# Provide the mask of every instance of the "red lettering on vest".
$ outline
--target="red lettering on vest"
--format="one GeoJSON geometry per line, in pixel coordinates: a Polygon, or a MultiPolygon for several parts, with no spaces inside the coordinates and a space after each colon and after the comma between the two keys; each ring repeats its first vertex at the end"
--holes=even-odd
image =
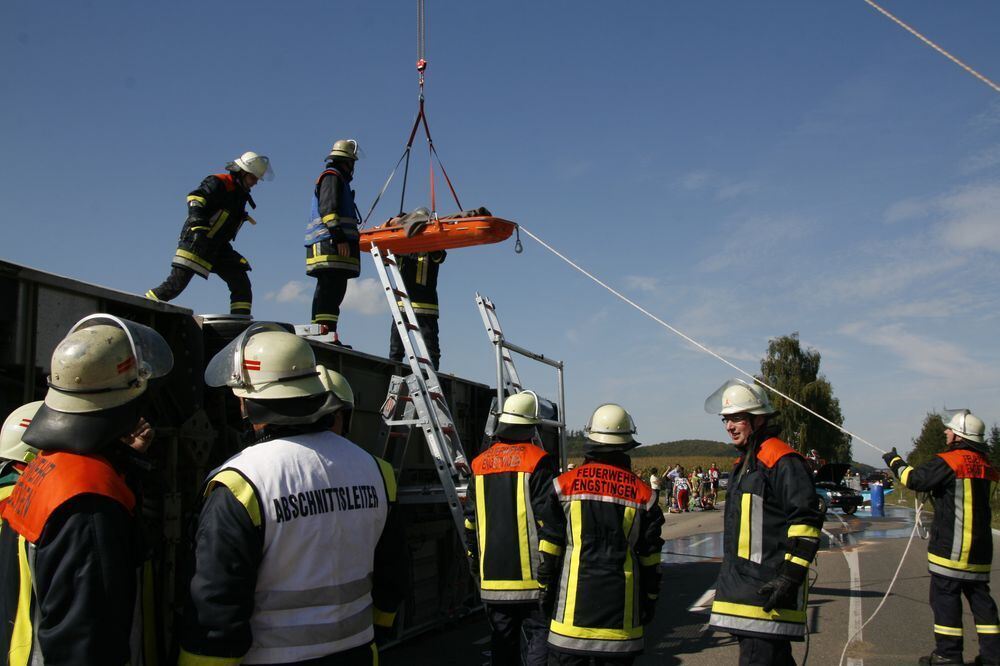
{"type": "Polygon", "coordinates": [[[86,494],[101,495],[117,501],[131,513],[135,506],[135,496],[127,486],[122,476],[102,457],[62,452],[53,452],[40,454],[24,470],[2,511],[2,515],[14,530],[33,543],[37,542],[50,516],[61,506],[74,497],[86,494]]]}
{"type": "Polygon", "coordinates": [[[769,468],[773,467],[781,458],[787,455],[801,455],[782,440],[773,437],[764,441],[757,450],[757,457],[759,461],[769,468]]]}
{"type": "Polygon", "coordinates": [[[560,475],[557,480],[561,495],[565,498],[570,498],[574,495],[596,495],[633,502],[640,505],[648,504],[652,496],[652,489],[634,474],[628,470],[601,463],[588,462],[575,469],[560,475]]]}
{"type": "Polygon", "coordinates": [[[517,443],[509,443],[497,442],[473,460],[472,467],[474,474],[478,475],[493,474],[509,472],[521,472],[530,473],[534,471],[538,464],[547,454],[543,449],[529,442],[517,443]]]}
{"type": "Polygon", "coordinates": [[[937,455],[945,461],[954,472],[957,478],[988,479],[995,482],[1000,478],[996,470],[990,464],[983,454],[967,449],[958,449],[938,454],[937,455]]]}

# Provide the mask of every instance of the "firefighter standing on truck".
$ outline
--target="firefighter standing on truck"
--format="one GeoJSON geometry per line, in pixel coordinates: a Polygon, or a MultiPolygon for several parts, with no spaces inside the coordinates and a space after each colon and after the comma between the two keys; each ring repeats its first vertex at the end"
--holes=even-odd
{"type": "Polygon", "coordinates": [[[355,203],[354,192],[350,187],[356,162],[360,156],[360,149],[355,139],[341,139],[334,143],[326,159],[326,165],[316,182],[313,192],[311,211],[305,234],[306,260],[306,273],[317,280],[312,305],[312,323],[326,325],[335,345],[340,343],[337,331],[341,305],[346,294],[348,281],[360,275],[359,221],[360,215],[355,203]]]}
{"type": "Polygon", "coordinates": [[[547,663],[546,636],[546,619],[539,606],[540,586],[537,580],[539,561],[538,522],[546,504],[552,501],[552,480],[558,475],[555,458],[533,442],[539,420],[538,397],[531,391],[523,391],[505,399],[492,445],[472,461],[473,478],[469,485],[469,496],[465,506],[467,539],[470,550],[470,569],[477,580],[491,630],[491,663],[495,666],[515,666],[521,664],[520,635],[524,631],[528,666],[542,666],[547,663]]]}
{"type": "Polygon", "coordinates": [[[806,631],[807,573],[817,551],[823,518],[817,506],[814,484],[804,458],[777,437],[781,429],[772,421],[777,411],[772,407],[763,388],[734,379],[727,382],[705,401],[705,411],[721,415],[726,430],[740,454],[729,479],[724,517],[724,553],[711,612],[710,627],[735,635],[739,643],[741,666],[773,665],[777,666],[794,665],[790,641],[803,641],[806,631]]]}
{"type": "Polygon", "coordinates": [[[25,468],[37,455],[38,449],[23,442],[23,435],[43,402],[37,401],[20,406],[11,413],[4,422],[0,434],[0,506],[5,503],[13,489],[15,483],[25,468]]]}
{"type": "Polygon", "coordinates": [[[185,289],[194,275],[207,279],[210,273],[218,274],[226,283],[230,292],[230,314],[250,315],[252,306],[252,289],[248,273],[251,269],[248,261],[230,245],[246,220],[255,223],[245,210],[246,205],[257,208],[250,191],[261,180],[273,180],[273,174],[269,158],[254,152],[247,152],[226,165],[227,173],[211,175],[205,178],[199,187],[187,196],[187,216],[172,263],[171,273],[162,284],[146,292],[145,297],[159,301],[171,301],[185,289]]]}
{"type": "Polygon", "coordinates": [[[540,549],[543,557],[538,579],[544,587],[543,606],[551,617],[549,632],[550,663],[560,665],[629,665],[644,649],[644,626],[653,619],[660,584],[661,530],[665,520],[652,489],[631,471],[631,461],[626,452],[639,445],[634,439],[636,428],[631,416],[618,404],[603,404],[595,410],[586,428],[585,463],[559,476],[554,484],[558,500],[542,518],[540,549]]]}
{"type": "MultiPolygon", "coordinates": [[[[439,306],[437,288],[440,265],[445,261],[447,253],[443,249],[436,252],[396,255],[397,266],[409,295],[419,328],[427,348],[434,370],[439,369],[440,358],[439,327],[439,306]]],[[[390,359],[399,362],[403,360],[405,351],[395,323],[391,322],[390,359]]]]}
{"type": "Polygon", "coordinates": [[[45,664],[49,666],[96,666],[155,663],[157,648],[154,619],[145,611],[154,607],[151,586],[137,585],[137,580],[152,583],[139,521],[137,478],[148,465],[143,455],[154,435],[142,417],[151,380],[168,374],[174,359],[165,341],[153,330],[130,321],[105,315],[93,315],[78,322],[53,351],[47,396],[23,435],[23,442],[40,450],[21,475],[3,509],[3,525],[0,531],[0,569],[5,577],[0,598],[0,653],[12,664],[45,664]]]}
{"type": "Polygon", "coordinates": [[[930,493],[934,503],[934,516],[927,556],[930,575],[930,603],[934,617],[935,649],[931,655],[921,658],[920,664],[963,664],[962,595],[969,600],[979,641],[979,655],[975,664],[1000,664],[1000,618],[989,588],[993,546],[992,542],[990,497],[992,484],[1000,478],[986,456],[985,423],[968,410],[952,410],[950,420],[945,424],[946,450],[917,468],[907,465],[894,448],[882,457],[904,486],[915,491],[930,493]]]}
{"type": "Polygon", "coordinates": [[[390,630],[408,581],[402,517],[395,508],[396,484],[393,467],[347,440],[354,404],[353,392],[344,377],[317,364],[309,343],[272,323],[253,324],[214,357],[204,372],[207,386],[231,386],[254,430],[256,442],[209,473],[194,541],[194,569],[181,637],[180,666],[255,664],[327,664],[372,666],[378,663],[376,627],[390,630]]]}

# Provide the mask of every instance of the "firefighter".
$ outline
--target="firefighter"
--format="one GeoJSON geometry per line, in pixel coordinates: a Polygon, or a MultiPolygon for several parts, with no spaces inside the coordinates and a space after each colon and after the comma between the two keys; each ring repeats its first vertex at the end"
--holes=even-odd
{"type": "Polygon", "coordinates": [[[584,463],[558,477],[554,484],[558,501],[544,516],[541,530],[539,582],[544,586],[543,606],[551,617],[548,639],[551,665],[631,664],[644,647],[643,629],[653,618],[660,582],[659,566],[664,518],[652,489],[631,471],[631,461],[626,452],[640,444],[633,438],[636,430],[632,417],[618,404],[603,404],[595,410],[585,430],[584,463]]]}
{"type": "Polygon", "coordinates": [[[779,438],[780,427],[772,420],[776,413],[762,387],[735,380],[728,381],[704,402],[707,412],[721,415],[724,426],[740,455],[731,473],[724,516],[724,552],[709,626],[733,634],[739,642],[741,666],[764,664],[779,666],[794,664],[790,642],[804,640],[809,566],[817,553],[823,517],[817,506],[814,484],[804,458],[779,438]]]}
{"type": "Polygon", "coordinates": [[[538,518],[552,498],[552,482],[558,473],[556,459],[534,443],[539,416],[538,398],[533,391],[523,391],[505,399],[491,446],[473,460],[465,522],[471,571],[478,584],[491,630],[491,663],[496,666],[521,665],[520,634],[524,631],[528,666],[540,666],[546,663],[546,619],[539,607],[540,589],[537,579],[538,563],[538,518]]]}
{"type": "Polygon", "coordinates": [[[23,442],[23,435],[41,405],[44,401],[35,401],[21,406],[14,410],[4,422],[0,434],[0,506],[5,503],[13,489],[14,485],[26,466],[36,457],[39,450],[23,442]]]}
{"type": "Polygon", "coordinates": [[[268,157],[249,151],[226,165],[227,173],[211,175],[205,178],[199,187],[187,196],[187,216],[171,266],[171,272],[162,284],[146,292],[145,297],[159,301],[171,301],[185,289],[194,275],[207,279],[210,273],[218,274],[226,283],[230,292],[230,314],[250,315],[252,306],[252,287],[247,273],[252,269],[247,260],[232,248],[231,244],[245,221],[255,222],[244,209],[248,203],[254,210],[256,206],[250,191],[260,180],[273,180],[273,174],[268,157]]]}
{"type": "MultiPolygon", "coordinates": [[[[434,369],[438,369],[441,356],[439,338],[439,309],[437,285],[440,266],[446,259],[446,251],[441,250],[435,252],[404,255],[396,255],[397,265],[406,288],[434,369]]],[[[405,350],[394,321],[391,325],[390,344],[390,359],[399,362],[403,360],[405,350]]]]}
{"type": "Polygon", "coordinates": [[[930,603],[934,616],[935,649],[931,655],[921,658],[920,664],[962,664],[962,595],[968,599],[974,619],[979,642],[978,664],[1000,664],[1000,618],[989,588],[992,553],[990,486],[1000,478],[986,457],[985,423],[968,410],[954,410],[945,426],[946,450],[917,468],[907,465],[894,448],[882,457],[904,486],[915,491],[930,493],[934,503],[934,517],[927,557],[930,574],[930,603]]]}
{"type": "Polygon", "coordinates": [[[212,359],[205,371],[206,385],[231,387],[254,430],[256,442],[208,474],[194,541],[194,565],[182,630],[180,666],[222,666],[243,663],[377,665],[375,626],[390,629],[406,586],[402,517],[395,508],[396,484],[393,467],[347,440],[355,401],[351,388],[342,375],[317,364],[309,343],[272,323],[253,324],[212,359]]]}
{"type": "Polygon", "coordinates": [[[326,325],[334,344],[341,344],[337,332],[341,304],[345,297],[348,281],[360,275],[359,222],[360,214],[355,204],[355,194],[350,185],[353,178],[355,165],[360,156],[360,149],[355,139],[340,139],[334,143],[326,159],[326,166],[314,185],[310,219],[307,225],[305,237],[307,275],[317,279],[312,306],[312,323],[326,325]]]}
{"type": "Polygon", "coordinates": [[[153,619],[144,612],[153,607],[150,588],[141,589],[137,582],[146,564],[139,515],[137,478],[148,463],[142,456],[152,439],[152,431],[140,416],[148,398],[150,381],[168,373],[174,361],[168,345],[154,330],[130,321],[106,315],[93,315],[78,322],[53,351],[47,396],[23,435],[23,442],[40,450],[20,476],[4,508],[0,538],[0,570],[6,578],[0,596],[0,651],[11,664],[29,664],[97,666],[129,663],[138,665],[155,660],[156,642],[153,619]]]}

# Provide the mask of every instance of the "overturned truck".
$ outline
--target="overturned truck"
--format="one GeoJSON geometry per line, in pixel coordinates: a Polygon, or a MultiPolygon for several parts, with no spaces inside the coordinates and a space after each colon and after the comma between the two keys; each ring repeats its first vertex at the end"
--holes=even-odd
{"type": "MultiPolygon", "coordinates": [[[[206,387],[203,378],[204,367],[214,354],[249,326],[249,319],[226,316],[196,316],[186,309],[0,260],[0,414],[5,415],[23,403],[44,398],[52,350],[78,319],[100,311],[148,325],[164,336],[174,353],[174,367],[152,399],[147,417],[158,433],[149,455],[156,463],[144,488],[142,510],[154,567],[154,598],[163,628],[161,656],[176,655],[176,625],[184,606],[187,555],[202,484],[208,472],[243,447],[243,427],[237,402],[229,389],[206,387]]],[[[409,371],[408,367],[381,357],[310,340],[318,362],[345,375],[355,392],[356,405],[350,438],[368,451],[392,461],[398,478],[399,510],[405,512],[407,553],[401,553],[401,566],[409,566],[411,585],[395,624],[396,642],[478,609],[479,604],[437,470],[419,429],[414,429],[404,442],[385,437],[383,409],[391,382],[409,371]]],[[[497,396],[497,389],[452,375],[439,375],[455,427],[469,460],[483,447],[483,432],[497,396]]],[[[545,447],[558,455],[561,437],[549,427],[541,433],[545,447]]]]}

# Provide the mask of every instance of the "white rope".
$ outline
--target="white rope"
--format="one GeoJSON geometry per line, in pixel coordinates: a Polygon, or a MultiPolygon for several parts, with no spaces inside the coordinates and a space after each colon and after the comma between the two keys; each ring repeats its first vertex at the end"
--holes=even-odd
{"type": "Polygon", "coordinates": [[[749,373],[706,346],[650,312],[601,280],[549,245],[522,225],[519,225],[521,230],[544,247],[575,269],[622,300],[638,310],[670,331],[704,352],[712,356],[751,380],[785,399],[821,420],[848,435],[866,444],[880,453],[887,453],[883,449],[837,424],[749,373]]]}
{"type": "Polygon", "coordinates": [[[991,88],[996,92],[1000,93],[1000,86],[968,65],[926,37],[894,15],[877,4],[872,0],[863,0],[869,5],[942,55],[991,88]]]}

